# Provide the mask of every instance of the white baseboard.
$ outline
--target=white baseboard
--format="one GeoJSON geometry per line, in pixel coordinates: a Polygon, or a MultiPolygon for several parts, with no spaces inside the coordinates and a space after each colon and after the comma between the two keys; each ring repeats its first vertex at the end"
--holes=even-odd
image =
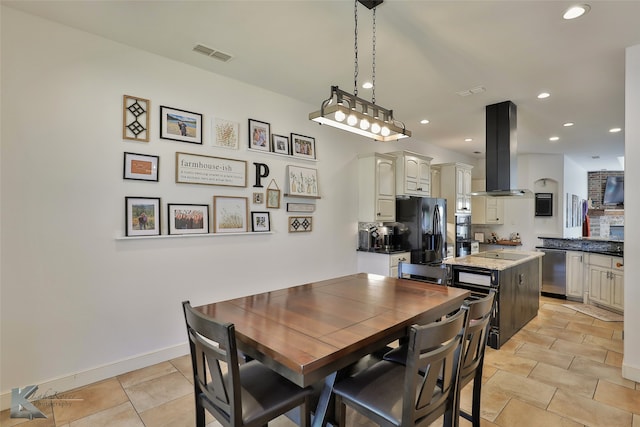
{"type": "MultiPolygon", "coordinates": [[[[87,370],[51,380],[46,380],[36,384],[24,384],[20,387],[25,387],[29,385],[37,385],[39,389],[37,393],[44,393],[53,391],[60,393],[74,389],[129,372],[159,363],[185,355],[189,353],[189,348],[187,343],[136,356],[87,370]]],[[[5,410],[10,408],[11,402],[11,390],[7,391],[3,391],[0,395],[0,410],[5,410]]]]}
{"type": "Polygon", "coordinates": [[[634,367],[627,364],[623,363],[622,368],[622,377],[626,379],[632,380],[636,382],[640,382],[640,367],[634,367]]]}

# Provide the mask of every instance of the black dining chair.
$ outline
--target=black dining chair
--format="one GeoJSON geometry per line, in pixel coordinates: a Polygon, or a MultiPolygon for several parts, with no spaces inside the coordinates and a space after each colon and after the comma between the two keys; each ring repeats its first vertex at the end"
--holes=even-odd
{"type": "Polygon", "coordinates": [[[353,376],[340,380],[334,385],[333,392],[336,397],[337,421],[340,426],[345,426],[347,405],[382,427],[407,427],[417,425],[428,425],[444,414],[445,426],[452,426],[456,412],[455,406],[460,364],[466,321],[467,308],[463,308],[454,315],[441,321],[422,326],[414,325],[410,327],[406,365],[383,360],[353,376]]]}
{"type": "Polygon", "coordinates": [[[458,415],[454,418],[454,426],[458,426],[460,416],[472,422],[473,427],[480,427],[480,415],[481,397],[482,375],[485,351],[490,327],[490,321],[494,306],[496,292],[492,289],[489,294],[482,298],[466,301],[465,304],[468,308],[468,324],[465,336],[465,345],[461,363],[457,402],[458,415]],[[472,408],[471,414],[461,410],[459,405],[460,399],[460,391],[473,379],[472,408]]]}
{"type": "Polygon", "coordinates": [[[443,285],[447,285],[448,281],[448,272],[446,266],[434,266],[419,264],[414,264],[402,262],[398,262],[398,278],[408,278],[412,280],[415,280],[443,285]]]}
{"type": "MultiPolygon", "coordinates": [[[[485,297],[466,300],[462,305],[468,309],[468,325],[465,333],[464,350],[461,363],[459,385],[456,397],[456,408],[457,414],[454,419],[454,426],[458,426],[460,416],[472,422],[473,427],[480,427],[480,414],[482,375],[484,358],[491,318],[496,294],[495,290],[491,290],[489,294],[485,297]],[[473,379],[472,406],[471,414],[460,409],[460,391],[473,379]]],[[[408,350],[408,346],[404,343],[389,351],[383,356],[383,360],[402,364],[406,363],[408,350]]]]}
{"type": "Polygon", "coordinates": [[[265,426],[272,420],[294,408],[301,407],[301,425],[305,427],[309,425],[310,416],[309,407],[310,396],[314,391],[310,388],[301,388],[259,362],[254,360],[240,365],[239,360],[234,325],[230,323],[221,323],[192,308],[188,300],[182,303],[188,333],[193,371],[196,418],[196,427],[205,427],[205,408],[219,422],[226,427],[252,427],[265,426]]]}

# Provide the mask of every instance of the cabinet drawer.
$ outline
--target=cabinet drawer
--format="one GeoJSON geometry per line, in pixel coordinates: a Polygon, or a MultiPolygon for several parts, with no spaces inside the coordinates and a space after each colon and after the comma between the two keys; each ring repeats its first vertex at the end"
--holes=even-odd
{"type": "Polygon", "coordinates": [[[620,257],[611,257],[612,263],[612,268],[613,270],[624,271],[624,258],[620,257]]]}
{"type": "Polygon", "coordinates": [[[392,268],[397,266],[399,262],[410,262],[411,257],[409,252],[405,252],[401,253],[395,254],[390,255],[390,267],[392,268]]]}
{"type": "Polygon", "coordinates": [[[589,264],[593,266],[597,266],[605,268],[611,268],[612,266],[612,258],[609,256],[602,255],[596,254],[589,254],[589,264]]]}

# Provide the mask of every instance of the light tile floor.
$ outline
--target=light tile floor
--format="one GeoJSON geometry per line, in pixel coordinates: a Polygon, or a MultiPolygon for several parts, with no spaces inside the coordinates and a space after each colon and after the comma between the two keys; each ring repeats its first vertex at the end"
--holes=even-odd
{"type": "MultiPolygon", "coordinates": [[[[487,349],[482,390],[482,427],[575,427],[579,426],[604,427],[640,427],[640,384],[621,378],[622,350],[622,322],[604,322],[562,306],[564,301],[542,297],[539,315],[499,350],[487,349]]],[[[58,396],[78,400],[59,402],[42,401],[36,404],[49,418],[40,420],[11,419],[7,410],[0,413],[0,426],[23,425],[27,427],[98,427],[103,426],[194,427],[193,395],[190,359],[185,356],[102,381],[58,396]]],[[[371,422],[348,409],[348,426],[374,426],[371,422]]],[[[461,407],[470,408],[471,390],[469,386],[463,390],[461,407]]],[[[293,423],[283,416],[270,424],[277,427],[294,427],[293,423]]],[[[220,426],[209,416],[208,427],[220,426]]],[[[467,427],[471,424],[462,419],[461,426],[467,427]]]]}

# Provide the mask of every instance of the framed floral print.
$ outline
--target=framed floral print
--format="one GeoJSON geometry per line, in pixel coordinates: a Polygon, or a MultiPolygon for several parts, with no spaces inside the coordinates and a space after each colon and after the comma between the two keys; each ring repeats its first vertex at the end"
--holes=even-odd
{"type": "Polygon", "coordinates": [[[214,233],[229,233],[248,232],[248,226],[247,219],[248,215],[248,197],[214,196],[214,233]]]}

